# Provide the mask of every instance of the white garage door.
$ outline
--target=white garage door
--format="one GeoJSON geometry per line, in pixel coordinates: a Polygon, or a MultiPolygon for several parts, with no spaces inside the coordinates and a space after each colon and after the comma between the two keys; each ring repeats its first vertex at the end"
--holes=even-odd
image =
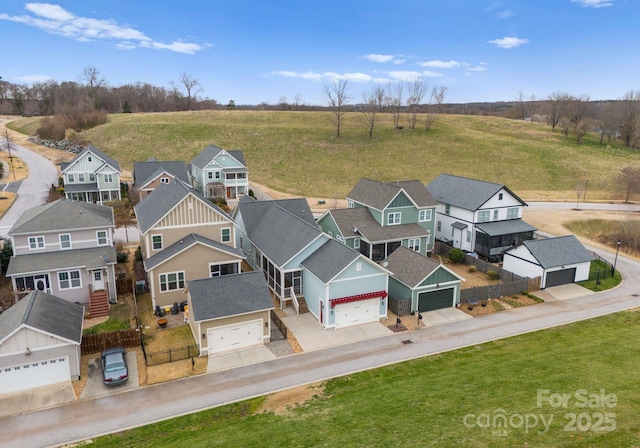
{"type": "Polygon", "coordinates": [[[207,334],[207,342],[209,355],[220,352],[255,345],[263,344],[263,326],[264,324],[262,319],[259,319],[246,322],[208,329],[207,334]]]}
{"type": "Polygon", "coordinates": [[[377,321],[380,313],[378,312],[380,300],[378,297],[374,299],[362,300],[344,304],[336,305],[335,310],[335,323],[337,328],[377,321]]]}
{"type": "Polygon", "coordinates": [[[18,391],[67,381],[71,381],[68,356],[54,359],[29,363],[0,369],[0,394],[18,391]]]}

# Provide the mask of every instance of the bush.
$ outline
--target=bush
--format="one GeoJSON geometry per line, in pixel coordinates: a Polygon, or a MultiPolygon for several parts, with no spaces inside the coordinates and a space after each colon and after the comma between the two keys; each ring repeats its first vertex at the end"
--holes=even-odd
{"type": "Polygon", "coordinates": [[[486,272],[486,274],[487,276],[494,280],[498,279],[498,274],[497,272],[493,270],[490,270],[486,272]]]}
{"type": "Polygon", "coordinates": [[[253,190],[251,189],[249,189],[248,194],[251,197],[255,199],[255,195],[253,190]]]}
{"type": "Polygon", "coordinates": [[[465,256],[464,252],[461,250],[457,248],[453,248],[449,253],[448,257],[449,259],[452,263],[460,263],[464,262],[465,256]]]}
{"type": "Polygon", "coordinates": [[[107,114],[103,111],[95,111],[88,113],[78,113],[76,109],[66,108],[63,113],[54,115],[53,117],[43,117],[40,126],[35,133],[43,139],[64,140],[67,136],[76,139],[76,133],[107,123],[107,114]]]}
{"type": "Polygon", "coordinates": [[[117,252],[117,263],[123,263],[127,261],[129,256],[129,253],[127,252],[117,252]]]}
{"type": "Polygon", "coordinates": [[[473,273],[477,272],[477,267],[475,265],[471,265],[470,267],[469,265],[468,271],[469,273],[473,273]]]}
{"type": "Polygon", "coordinates": [[[143,259],[141,248],[140,244],[136,249],[134,257],[135,261],[142,261],[143,259]]]}

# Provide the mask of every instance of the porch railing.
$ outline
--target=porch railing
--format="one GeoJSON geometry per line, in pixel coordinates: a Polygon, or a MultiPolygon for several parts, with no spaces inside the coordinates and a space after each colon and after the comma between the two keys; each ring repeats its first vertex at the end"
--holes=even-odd
{"type": "Polygon", "coordinates": [[[290,292],[290,296],[293,304],[296,311],[296,315],[300,314],[299,313],[299,303],[297,297],[293,288],[289,288],[290,292]]]}

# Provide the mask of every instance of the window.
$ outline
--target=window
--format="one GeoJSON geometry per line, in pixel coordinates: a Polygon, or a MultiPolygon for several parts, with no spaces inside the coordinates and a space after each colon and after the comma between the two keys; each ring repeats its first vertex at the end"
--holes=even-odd
{"type": "Polygon", "coordinates": [[[59,289],[73,289],[81,287],[80,271],[71,271],[59,272],[58,275],[59,285],[59,289]]]}
{"type": "Polygon", "coordinates": [[[170,182],[170,178],[166,177],[162,177],[160,180],[162,184],[169,184],[170,182]]]}
{"type": "Polygon", "coordinates": [[[63,249],[70,249],[71,247],[71,239],[70,234],[61,234],[60,236],[59,234],[60,248],[63,249]]]}
{"type": "Polygon", "coordinates": [[[109,173],[108,174],[104,174],[104,182],[107,183],[113,183],[113,175],[109,173]]]}
{"type": "Polygon", "coordinates": [[[208,179],[211,180],[213,179],[213,172],[209,171],[210,172],[207,172],[208,179]]]}
{"type": "Polygon", "coordinates": [[[349,200],[347,204],[348,206],[348,208],[354,208],[354,202],[350,200],[349,200]]]}
{"type": "Polygon", "coordinates": [[[494,210],[493,213],[493,219],[494,221],[499,219],[499,210],[494,210]]]}
{"type": "Polygon", "coordinates": [[[225,177],[228,180],[235,180],[236,178],[236,173],[227,173],[225,177]]]}
{"type": "Polygon", "coordinates": [[[85,177],[83,173],[79,173],[78,176],[78,182],[83,183],[85,182],[85,177]]]}
{"type": "Polygon", "coordinates": [[[420,250],[420,239],[418,238],[414,238],[416,239],[409,239],[408,242],[408,248],[414,251],[419,252],[420,250]]]}
{"type": "Polygon", "coordinates": [[[101,246],[108,245],[107,231],[97,231],[96,234],[97,238],[97,242],[98,246],[101,246]]]}
{"type": "Polygon", "coordinates": [[[237,273],[237,263],[228,263],[224,264],[210,264],[210,277],[216,277],[224,275],[234,274],[237,273]]]}
{"type": "Polygon", "coordinates": [[[221,229],[221,240],[223,243],[232,241],[231,240],[231,229],[229,228],[225,228],[221,229]]]}
{"type": "Polygon", "coordinates": [[[394,212],[388,214],[387,225],[396,225],[401,223],[401,212],[394,212]]]}
{"type": "Polygon", "coordinates": [[[431,221],[432,215],[432,210],[428,209],[429,210],[420,210],[419,213],[419,222],[424,222],[431,221]]]}
{"type": "Polygon", "coordinates": [[[441,226],[441,221],[437,221],[437,231],[440,232],[441,230],[442,224],[441,226]]]}
{"type": "Polygon", "coordinates": [[[500,200],[504,199],[503,198],[503,193],[499,193],[498,198],[500,200]]]}
{"type": "Polygon", "coordinates": [[[110,195],[109,191],[102,191],[101,193],[101,197],[102,201],[109,201],[110,199],[110,195]]]}
{"type": "Polygon", "coordinates": [[[161,250],[163,246],[162,241],[162,235],[153,235],[152,238],[152,246],[153,250],[161,250]]]}
{"type": "Polygon", "coordinates": [[[185,283],[184,276],[184,272],[174,272],[176,273],[159,274],[160,286],[160,291],[163,292],[176,290],[180,289],[184,289],[185,283]]]}
{"type": "Polygon", "coordinates": [[[342,235],[338,234],[336,236],[336,240],[342,243],[344,243],[344,239],[342,235]]]}
{"type": "Polygon", "coordinates": [[[90,154],[88,157],[88,161],[91,162],[92,161],[92,157],[90,154]]]}
{"type": "Polygon", "coordinates": [[[490,212],[489,210],[486,210],[478,212],[478,221],[479,223],[488,222],[490,221],[490,212]]]}
{"type": "Polygon", "coordinates": [[[89,182],[95,182],[95,175],[94,173],[90,173],[89,176],[89,182]]]}
{"type": "Polygon", "coordinates": [[[518,213],[519,211],[517,207],[513,208],[508,208],[507,211],[507,219],[517,219],[518,217],[518,213]]]}
{"type": "Polygon", "coordinates": [[[353,243],[353,247],[355,250],[359,250],[360,248],[360,238],[355,238],[353,243]]]}
{"type": "Polygon", "coordinates": [[[469,230],[467,230],[466,235],[466,240],[467,242],[471,242],[471,231],[469,230]]]}
{"type": "Polygon", "coordinates": [[[445,204],[445,213],[446,215],[450,215],[450,208],[451,208],[450,204],[445,204]]]}
{"type": "Polygon", "coordinates": [[[215,179],[218,179],[219,181],[220,177],[220,173],[221,172],[217,171],[215,173],[215,179]]]}
{"type": "Polygon", "coordinates": [[[67,177],[67,182],[70,183],[74,183],[75,181],[74,174],[68,174],[67,177]]]}
{"type": "Polygon", "coordinates": [[[237,178],[240,179],[246,179],[246,173],[237,173],[237,178]]]}
{"type": "Polygon", "coordinates": [[[38,236],[36,237],[29,237],[28,242],[29,240],[29,247],[31,250],[45,248],[45,243],[44,236],[38,236]]]}

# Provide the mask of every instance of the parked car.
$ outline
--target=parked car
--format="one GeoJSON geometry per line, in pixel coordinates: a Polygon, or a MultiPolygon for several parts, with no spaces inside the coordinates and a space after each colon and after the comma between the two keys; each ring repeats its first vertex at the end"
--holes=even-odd
{"type": "Polygon", "coordinates": [[[126,358],[126,350],[122,347],[117,347],[104,350],[101,355],[103,375],[103,383],[108,386],[115,386],[127,382],[128,378],[128,370],[126,358]]]}

